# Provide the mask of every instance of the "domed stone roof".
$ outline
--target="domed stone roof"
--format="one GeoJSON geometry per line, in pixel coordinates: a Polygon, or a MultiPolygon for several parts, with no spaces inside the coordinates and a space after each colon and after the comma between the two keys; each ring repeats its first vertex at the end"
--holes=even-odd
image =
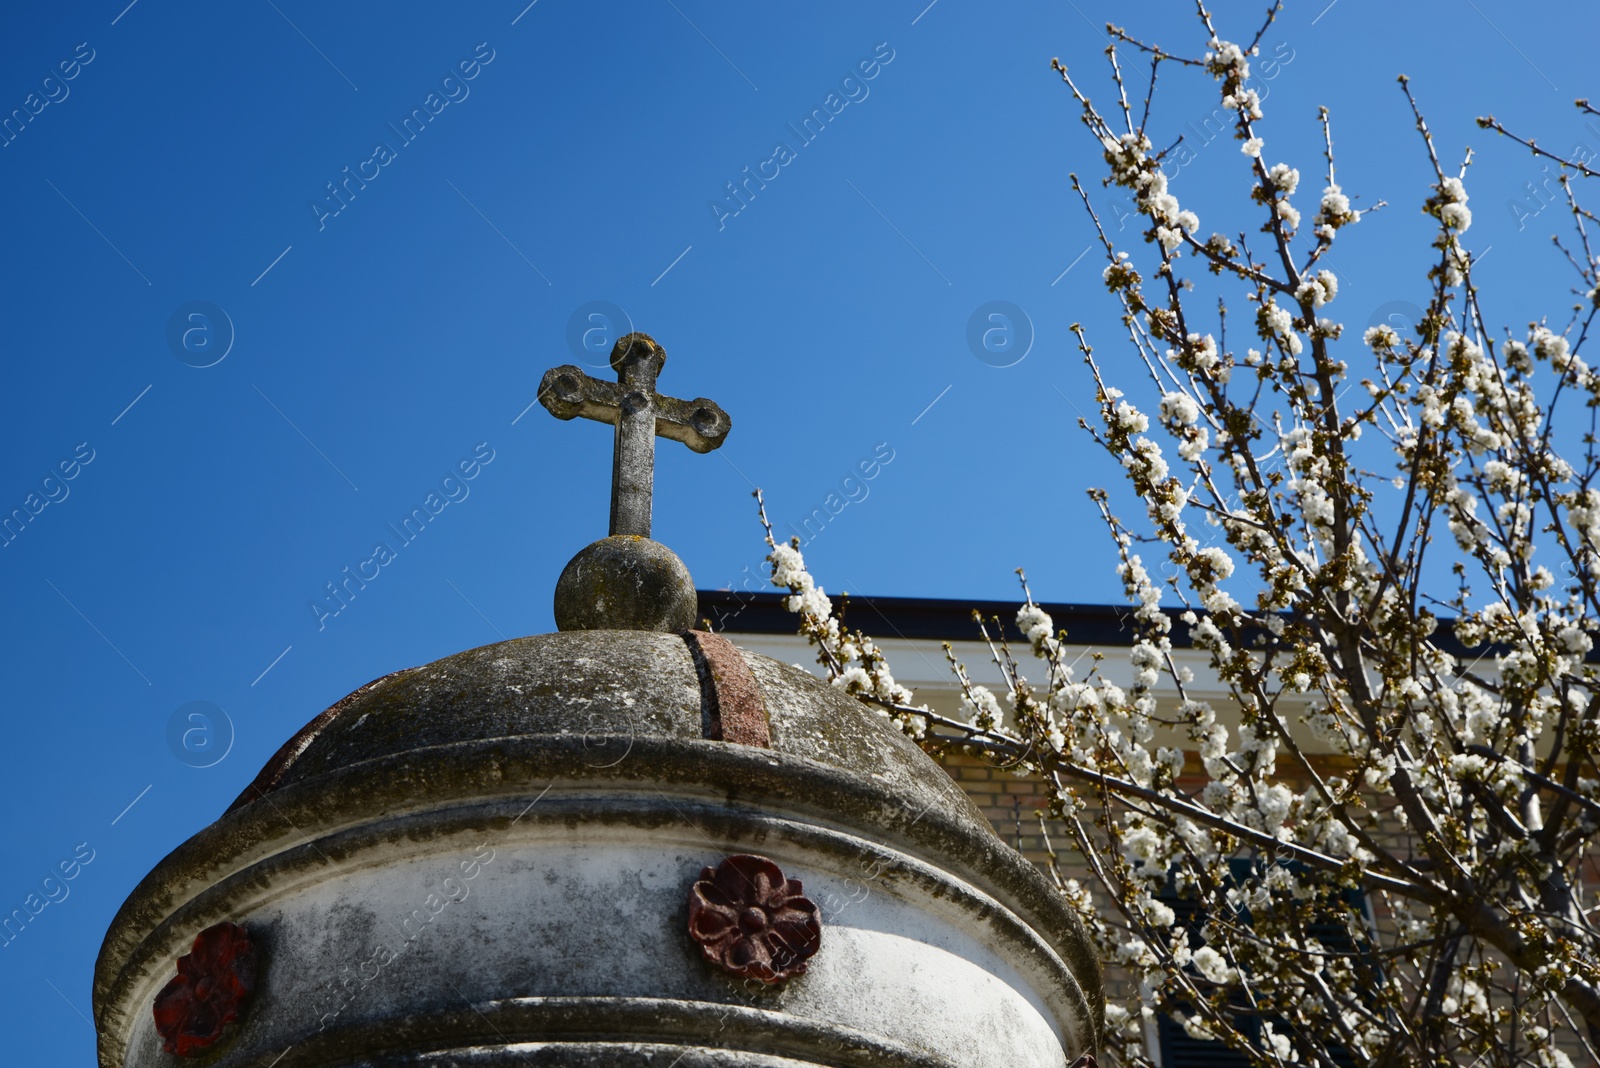
{"type": "MultiPolygon", "coordinates": [[[[473,649],[375,680],[336,703],[285,744],[233,806],[233,810],[287,785],[397,759],[413,766],[484,748],[569,754],[583,775],[629,776],[639,746],[649,746],[652,758],[637,770],[652,777],[667,770],[658,761],[691,769],[698,761],[728,755],[728,743],[712,739],[708,695],[690,648],[681,636],[639,631],[571,631],[521,638],[473,649]]],[[[812,773],[826,769],[839,782],[884,795],[898,808],[917,813],[933,808],[959,817],[960,822],[988,827],[966,794],[908,738],[866,707],[808,673],[763,656],[744,654],[766,710],[768,747],[731,750],[765,768],[795,763],[812,773]]]]}
{"type": "Polygon", "coordinates": [[[149,1024],[150,998],[200,928],[242,920],[265,941],[274,972],[224,1063],[247,1063],[294,1042],[286,1065],[334,1063],[403,1037],[406,1049],[458,1047],[476,1023],[438,1010],[437,972],[503,1036],[639,1029],[670,1046],[702,1034],[713,1007],[797,1053],[847,1034],[876,1052],[836,1063],[1057,1063],[1097,1045],[1103,1007],[1098,963],[1077,919],[1042,875],[1002,842],[946,772],[880,715],[798,668],[740,651],[737,664],[692,653],[686,636],[599,630],[517,638],[384,676],[323,711],[278,752],[223,817],[176,849],[134,890],[111,926],[96,969],[94,1000],[105,1068],[167,1064],[149,1024]],[[803,875],[827,922],[814,969],[771,998],[753,1002],[710,974],[681,933],[683,886],[660,886],[733,852],[762,852],[803,875]],[[507,891],[479,882],[490,916],[455,910],[478,931],[472,977],[462,977],[452,955],[426,965],[424,950],[410,950],[412,976],[364,984],[359,996],[327,993],[336,973],[389,923],[384,904],[420,878],[398,872],[484,835],[507,891]],[[609,909],[622,908],[662,942],[617,975],[594,970],[604,951],[581,946],[609,909]],[[753,679],[767,737],[747,744],[717,738],[717,694],[743,664],[753,679]],[[554,888],[616,845],[621,834],[636,854],[554,888]],[[883,969],[938,1013],[896,1008],[883,969]],[[542,922],[538,937],[500,946],[494,927],[542,922]],[[498,910],[510,894],[547,894],[509,916],[498,910]],[[1002,1007],[974,1016],[983,984],[1002,1007]]]}

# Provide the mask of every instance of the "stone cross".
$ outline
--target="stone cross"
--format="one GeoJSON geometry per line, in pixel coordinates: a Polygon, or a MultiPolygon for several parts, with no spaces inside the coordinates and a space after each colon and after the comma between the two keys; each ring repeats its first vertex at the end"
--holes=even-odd
{"type": "Polygon", "coordinates": [[[707,453],[721,446],[731,428],[731,419],[719,405],[703,397],[688,402],[657,393],[656,380],[667,358],[663,349],[647,334],[631,333],[618,339],[609,360],[618,377],[616,384],[592,377],[573,364],[549,369],[541,383],[538,400],[557,418],[565,420],[581,417],[616,426],[609,535],[636,535],[649,538],[651,531],[655,436],[678,440],[696,452],[707,453]]]}

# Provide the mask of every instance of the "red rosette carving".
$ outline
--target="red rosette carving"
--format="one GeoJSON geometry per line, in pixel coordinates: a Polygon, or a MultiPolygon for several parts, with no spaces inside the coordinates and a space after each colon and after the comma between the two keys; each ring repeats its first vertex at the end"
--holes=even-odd
{"type": "Polygon", "coordinates": [[[176,975],[156,996],[153,1008],[156,1029],[163,1039],[165,1051],[183,1058],[207,1049],[220,1039],[226,1026],[239,1018],[255,989],[258,953],[244,926],[225,921],[207,928],[196,936],[190,953],[178,958],[176,975]]]}
{"type": "Polygon", "coordinates": [[[764,857],[735,854],[724,859],[716,868],[706,867],[689,892],[689,931],[709,963],[733,975],[773,985],[805,972],[808,960],[820,947],[821,923],[818,907],[803,895],[800,880],[787,879],[777,865],[764,857]]]}

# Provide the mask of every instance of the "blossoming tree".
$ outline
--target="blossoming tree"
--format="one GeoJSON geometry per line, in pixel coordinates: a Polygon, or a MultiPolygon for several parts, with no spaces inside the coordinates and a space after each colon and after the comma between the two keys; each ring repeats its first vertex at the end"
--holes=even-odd
{"type": "Polygon", "coordinates": [[[772,575],[833,680],[931,747],[962,746],[1044,779],[1054,793],[1043,823],[1074,847],[1092,880],[1057,879],[1109,962],[1129,973],[1129,996],[1108,1005],[1105,1056],[1125,1064],[1149,1064],[1152,1022],[1162,1016],[1259,1064],[1568,1065],[1570,1051],[1600,1064],[1600,930],[1583,879],[1600,819],[1600,678],[1588,656],[1600,611],[1600,490],[1594,426],[1600,379],[1578,355],[1600,308],[1600,279],[1574,183],[1597,176],[1482,118],[1478,123],[1557,163],[1576,237],[1564,251],[1578,276],[1576,304],[1518,330],[1501,332],[1487,319],[1473,275],[1465,163],[1448,174],[1403,76],[1400,81],[1436,179],[1421,206],[1437,223],[1426,308],[1412,338],[1380,325],[1355,339],[1337,319],[1338,278],[1322,265],[1336,240],[1365,217],[1336,180],[1330,117],[1325,109],[1321,191],[1305,226],[1300,169],[1273,160],[1260,134],[1261,100],[1248,83],[1251,59],[1277,8],[1246,45],[1223,40],[1200,5],[1207,50],[1190,59],[1108,27],[1111,38],[1150,67],[1151,93],[1131,105],[1115,45],[1107,50],[1118,100],[1103,113],[1061,64],[1054,63],[1106,161],[1105,181],[1130,191],[1149,247],[1120,250],[1096,219],[1111,298],[1120,303],[1133,382],[1112,378],[1081,327],[1072,328],[1097,389],[1098,424],[1080,423],[1122,466],[1143,513],[1135,524],[1116,516],[1109,493],[1093,489],[1139,629],[1131,689],[1115,685],[1095,666],[1080,678],[1063,654],[1065,637],[1027,593],[1015,620],[1038,664],[1028,676],[992,623],[983,626],[1008,685],[999,696],[973,683],[952,657],[967,717],[949,718],[915,703],[869,637],[844,625],[793,544],[771,544],[772,575]],[[1241,144],[1257,236],[1206,233],[1171,191],[1151,131],[1151,94],[1160,69],[1213,81],[1241,144]],[[1226,715],[1189,695],[1172,651],[1175,626],[1203,651],[1231,696],[1226,715]],[[1225,311],[1193,297],[1197,280],[1253,305],[1251,338],[1242,352],[1222,341],[1225,311]],[[1140,548],[1151,546],[1173,566],[1171,612],[1140,548]],[[1588,433],[1556,434],[1556,408],[1589,407],[1588,433]],[[1257,581],[1249,604],[1236,599],[1244,569],[1257,581]],[[1195,521],[1211,525],[1220,544],[1201,544],[1195,521]],[[1307,728],[1331,758],[1306,751],[1307,728]],[[1157,707],[1162,679],[1178,701],[1157,707]]]}

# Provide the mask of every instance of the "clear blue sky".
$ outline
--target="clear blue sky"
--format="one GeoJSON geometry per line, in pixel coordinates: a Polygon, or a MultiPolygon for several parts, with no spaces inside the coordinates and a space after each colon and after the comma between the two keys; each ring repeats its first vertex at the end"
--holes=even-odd
{"type": "MultiPolygon", "coordinates": [[[[1097,175],[1097,154],[1049,60],[1060,55],[1107,104],[1099,28],[1108,17],[1191,55],[1201,49],[1188,4],[936,2],[813,5],[783,10],[688,1],[395,4],[112,2],[7,6],[0,18],[0,112],[38,110],[0,149],[0,195],[7,206],[0,314],[8,383],[0,432],[0,512],[55,496],[0,552],[6,694],[0,914],[17,907],[83,842],[95,858],[0,954],[7,1062],[88,1063],[90,966],[114,909],[160,856],[219,814],[278,745],[313,714],[370,678],[493,640],[552,629],[550,593],[563,562],[606,529],[610,434],[528,408],[545,368],[570,361],[568,321],[587,302],[611,302],[668,348],[665,391],[718,400],[735,420],[727,446],[709,457],[660,443],[655,527],[706,588],[739,584],[763,556],[749,489],[761,485],[780,526],[825,505],[861,461],[892,455],[806,549],[829,589],[920,596],[1012,596],[1017,565],[1048,600],[1113,601],[1111,554],[1082,490],[1117,478],[1073,424],[1087,381],[1065,329],[1082,319],[1113,363],[1118,331],[1067,171],[1097,175]],[[991,300],[1022,308],[1035,334],[1025,359],[980,361],[966,342],[969,318],[991,300]],[[232,747],[180,761],[168,727],[194,701],[225,710],[232,747]],[[308,604],[383,541],[396,552],[339,615],[319,620],[308,604]],[[409,546],[388,529],[433,494],[453,498],[409,546]],[[833,95],[849,101],[810,144],[790,128],[833,95]],[[772,177],[735,216],[725,188],[749,169],[772,177]],[[438,112],[408,142],[401,121],[431,103],[438,112]],[[482,444],[473,479],[442,484],[482,444]]],[[[1600,20],[1591,3],[1416,5],[1295,5],[1268,35],[1267,158],[1292,162],[1320,189],[1315,105],[1332,107],[1345,191],[1392,207],[1340,237],[1338,316],[1358,329],[1388,303],[1422,299],[1427,165],[1393,76],[1409,72],[1446,157],[1481,150],[1468,184],[1493,317],[1516,324],[1564,308],[1568,281],[1547,242],[1559,216],[1528,195],[1541,165],[1471,125],[1489,111],[1563,152],[1600,143],[1569,102],[1600,91],[1591,77],[1600,20]]],[[[1206,226],[1238,230],[1246,162],[1231,140],[1203,147],[1173,185],[1206,226]]],[[[1216,106],[1210,83],[1170,76],[1156,92],[1163,142],[1216,106]]],[[[1225,37],[1248,38],[1264,3],[1218,5],[1225,37]]]]}

